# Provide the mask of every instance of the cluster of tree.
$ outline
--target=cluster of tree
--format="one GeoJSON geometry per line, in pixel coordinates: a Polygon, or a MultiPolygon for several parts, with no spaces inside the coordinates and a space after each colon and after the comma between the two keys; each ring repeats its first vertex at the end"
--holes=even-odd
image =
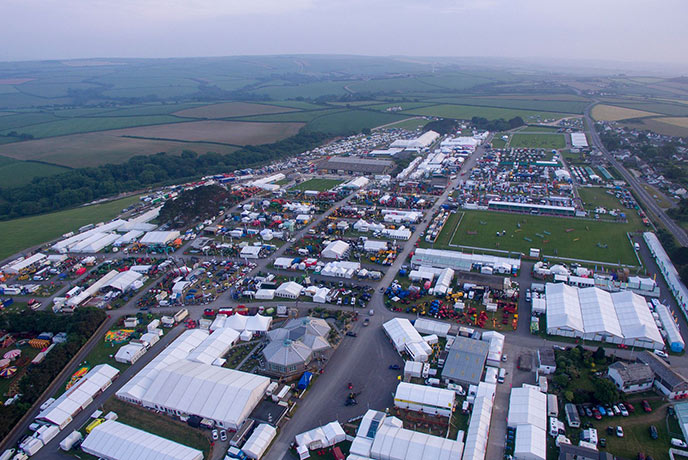
{"type": "MultiPolygon", "coordinates": [[[[659,228],[656,233],[660,242],[669,256],[678,272],[681,279],[685,284],[688,284],[688,247],[677,245],[673,235],[667,231],[659,228]]],[[[682,200],[682,205],[685,209],[686,206],[685,201],[687,200],[682,200]]]]}
{"type": "Polygon", "coordinates": [[[423,129],[426,131],[432,130],[442,135],[444,135],[456,132],[459,127],[459,122],[454,119],[441,119],[432,121],[426,124],[423,129]]]}
{"type": "Polygon", "coordinates": [[[0,439],[5,436],[58,375],[105,319],[106,315],[102,310],[91,308],[80,308],[71,316],[58,316],[49,312],[29,312],[0,315],[0,329],[4,329],[10,332],[30,332],[43,331],[56,333],[65,331],[69,334],[67,342],[57,345],[53,349],[40,364],[33,366],[21,379],[18,384],[19,391],[22,395],[20,399],[10,406],[0,405],[0,435],[0,439]]]}
{"type": "Polygon", "coordinates": [[[0,137],[3,137],[19,139],[21,141],[30,140],[34,139],[34,136],[30,134],[26,133],[19,133],[13,130],[14,131],[11,131],[6,134],[0,134],[0,137]]]}
{"type": "Polygon", "coordinates": [[[673,218],[680,221],[684,222],[688,222],[688,199],[683,198],[685,199],[681,199],[676,207],[669,209],[668,214],[673,218]]]}
{"type": "Polygon", "coordinates": [[[494,132],[510,130],[525,125],[524,120],[520,117],[515,117],[508,120],[501,119],[491,120],[481,117],[473,117],[470,122],[477,128],[481,130],[491,131],[494,132]]]}
{"type": "Polygon", "coordinates": [[[199,155],[191,151],[185,151],[180,156],[162,153],[146,156],[136,156],[121,164],[108,164],[97,167],[74,169],[54,176],[37,178],[27,185],[14,188],[0,189],[0,219],[8,219],[54,211],[125,192],[139,190],[153,185],[191,180],[200,176],[219,173],[256,166],[281,158],[297,154],[315,147],[327,139],[328,135],[315,132],[301,132],[296,135],[272,144],[245,147],[228,155],[209,153],[199,155]]]}
{"type": "Polygon", "coordinates": [[[173,200],[168,200],[160,211],[159,218],[160,222],[168,222],[178,229],[199,221],[203,221],[216,215],[221,208],[228,207],[239,199],[232,199],[233,197],[225,188],[218,185],[210,185],[181,192],[177,198],[173,200]]]}
{"type": "Polygon", "coordinates": [[[596,377],[591,375],[599,370],[599,366],[605,366],[610,363],[610,359],[606,357],[604,348],[600,347],[594,352],[585,349],[580,345],[569,350],[558,352],[556,358],[557,367],[553,379],[553,384],[561,391],[564,398],[567,402],[572,402],[577,404],[595,401],[606,404],[618,401],[619,394],[614,384],[609,379],[596,377]],[[590,391],[571,384],[581,378],[584,372],[589,373],[588,377],[592,380],[594,390],[590,391]]]}

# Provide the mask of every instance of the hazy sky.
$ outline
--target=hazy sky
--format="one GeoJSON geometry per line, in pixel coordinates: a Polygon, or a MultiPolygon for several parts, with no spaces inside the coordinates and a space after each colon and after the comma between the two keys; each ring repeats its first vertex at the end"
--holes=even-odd
{"type": "Polygon", "coordinates": [[[334,53],[373,55],[551,57],[606,59],[625,61],[670,62],[684,64],[688,58],[688,0],[301,0],[0,0],[0,60],[56,59],[94,57],[152,57],[219,56],[245,54],[334,53]]]}

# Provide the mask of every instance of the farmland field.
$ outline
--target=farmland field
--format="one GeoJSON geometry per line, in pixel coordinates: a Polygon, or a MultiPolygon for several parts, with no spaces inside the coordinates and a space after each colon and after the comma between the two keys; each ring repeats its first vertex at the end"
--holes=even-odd
{"type": "Polygon", "coordinates": [[[592,110],[591,115],[595,120],[606,121],[616,121],[625,119],[646,117],[649,116],[654,116],[659,115],[656,113],[634,109],[602,104],[597,104],[592,110]]]}
{"type": "Polygon", "coordinates": [[[121,163],[136,155],[147,155],[163,152],[170,154],[179,154],[186,149],[201,154],[212,152],[223,154],[234,152],[238,147],[217,144],[197,142],[179,142],[162,140],[140,139],[123,137],[115,131],[102,132],[81,134],[13,143],[5,145],[0,145],[0,154],[17,159],[26,160],[36,160],[58,165],[62,165],[70,167],[81,167],[96,166],[108,163],[121,163]]]}
{"type": "Polygon", "coordinates": [[[73,134],[112,130],[116,129],[140,126],[154,125],[175,123],[185,121],[184,119],[174,117],[165,115],[155,115],[153,116],[121,117],[105,117],[71,118],[58,120],[29,126],[25,126],[20,129],[11,129],[0,132],[0,134],[6,134],[11,131],[15,130],[19,132],[29,134],[38,139],[73,134]]]}
{"type": "Polygon", "coordinates": [[[546,133],[557,133],[559,129],[558,127],[548,126],[533,125],[529,125],[518,129],[517,132],[522,133],[531,133],[536,132],[541,133],[545,132],[546,133]]]}
{"type": "Polygon", "coordinates": [[[372,128],[397,121],[400,121],[409,118],[405,115],[364,110],[350,110],[326,115],[315,118],[307,124],[307,130],[338,134],[354,131],[358,132],[365,128],[372,128]]]}
{"type": "Polygon", "coordinates": [[[680,125],[685,122],[686,118],[660,117],[658,118],[645,118],[632,121],[623,121],[623,125],[633,128],[643,130],[650,130],[657,133],[666,135],[683,137],[688,135],[688,127],[680,125]]]}
{"type": "Polygon", "coordinates": [[[215,104],[182,110],[173,114],[177,116],[192,118],[209,118],[213,119],[220,118],[225,118],[287,112],[295,111],[298,109],[286,107],[281,107],[263,104],[257,104],[241,102],[229,102],[225,103],[215,104]]]}
{"type": "Polygon", "coordinates": [[[297,111],[282,113],[258,115],[254,116],[248,116],[234,119],[233,121],[278,122],[309,122],[314,119],[323,116],[348,110],[344,108],[322,108],[318,109],[305,111],[297,111]]]}
{"type": "Polygon", "coordinates": [[[199,142],[213,142],[231,145],[254,145],[271,143],[290,136],[296,134],[303,125],[299,123],[256,123],[212,120],[214,121],[201,121],[187,122],[174,124],[132,128],[114,131],[112,134],[152,139],[177,140],[199,142]]]}
{"type": "Polygon", "coordinates": [[[87,224],[110,220],[120,214],[122,209],[138,201],[138,196],[134,196],[105,203],[71,209],[48,214],[0,222],[0,231],[4,236],[0,241],[0,260],[30,247],[52,240],[67,232],[76,230],[80,227],[87,224]]]}
{"type": "Polygon", "coordinates": [[[517,99],[515,98],[499,98],[497,95],[492,97],[453,97],[436,99],[437,102],[456,104],[462,105],[481,106],[511,109],[518,109],[538,111],[549,111],[561,113],[565,113],[582,114],[589,102],[585,101],[540,100],[538,97],[517,99]]]}
{"type": "Polygon", "coordinates": [[[512,135],[509,146],[513,148],[532,148],[555,149],[563,149],[566,145],[564,134],[528,134],[516,133],[512,135]]]}
{"type": "Polygon", "coordinates": [[[435,106],[409,110],[405,112],[421,115],[470,120],[473,117],[483,117],[489,119],[508,119],[520,116],[527,122],[534,121],[553,120],[571,116],[571,114],[562,113],[500,108],[460,105],[441,104],[435,106]]]}
{"type": "Polygon", "coordinates": [[[390,128],[390,129],[394,128],[410,130],[412,131],[421,128],[426,125],[429,121],[420,117],[415,118],[410,118],[397,122],[391,123],[393,124],[386,125],[386,128],[390,128]]]}
{"type": "Polygon", "coordinates": [[[67,171],[67,168],[55,165],[32,162],[20,161],[6,157],[0,157],[0,187],[5,188],[17,187],[29,183],[33,178],[50,176],[67,171]]]}
{"type": "Polygon", "coordinates": [[[581,259],[616,264],[638,265],[637,259],[624,233],[641,229],[637,223],[625,223],[602,222],[587,220],[484,211],[463,211],[451,216],[455,218],[446,224],[434,247],[440,249],[458,249],[458,245],[473,247],[517,252],[527,254],[530,248],[541,248],[543,256],[581,259]],[[506,236],[496,236],[501,230],[506,230],[506,236]],[[461,219],[457,230],[455,223],[461,219]],[[528,241],[523,238],[528,238],[533,241],[528,241]]]}
{"type": "Polygon", "coordinates": [[[343,181],[334,179],[318,178],[314,178],[296,185],[291,188],[293,190],[298,190],[302,191],[309,190],[321,191],[325,191],[329,190],[342,183],[343,181]]]}

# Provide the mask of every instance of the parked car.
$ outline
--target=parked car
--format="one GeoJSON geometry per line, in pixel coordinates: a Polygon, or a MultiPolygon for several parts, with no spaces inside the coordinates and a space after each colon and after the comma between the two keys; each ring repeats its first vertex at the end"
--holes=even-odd
{"type": "Polygon", "coordinates": [[[363,326],[368,326],[370,321],[369,318],[365,318],[363,322],[363,326]]]}
{"type": "Polygon", "coordinates": [[[617,405],[613,405],[612,407],[614,414],[614,415],[618,416],[621,415],[621,412],[618,406],[617,405]]]}
{"type": "Polygon", "coordinates": [[[501,359],[502,362],[506,362],[508,358],[508,355],[505,353],[503,353],[501,359]]]}
{"type": "Polygon", "coordinates": [[[598,412],[603,416],[607,415],[606,410],[602,405],[598,405],[597,408],[598,412]]]}
{"type": "Polygon", "coordinates": [[[389,365],[389,369],[394,370],[400,370],[400,365],[396,364],[391,364],[393,365],[389,365]]]}
{"type": "Polygon", "coordinates": [[[641,403],[641,405],[644,411],[648,413],[653,411],[648,401],[646,400],[642,400],[641,403]]]}
{"type": "Polygon", "coordinates": [[[218,431],[217,429],[213,429],[212,432],[212,438],[214,441],[219,439],[218,431]]]}
{"type": "Polygon", "coordinates": [[[635,412],[635,408],[634,407],[631,403],[627,402],[623,404],[625,405],[625,406],[629,412],[629,413],[633,413],[635,412]]]}
{"type": "Polygon", "coordinates": [[[351,331],[347,331],[349,332],[346,332],[346,336],[353,337],[357,337],[357,334],[351,331]]]}
{"type": "Polygon", "coordinates": [[[658,432],[656,426],[652,425],[649,428],[650,435],[653,440],[659,439],[658,438],[658,432]]]}
{"type": "Polygon", "coordinates": [[[685,441],[676,438],[672,438],[670,442],[672,446],[684,448],[688,447],[688,443],[687,445],[685,441]]]}
{"type": "Polygon", "coordinates": [[[621,426],[617,426],[616,429],[616,436],[621,438],[625,436],[624,435],[623,428],[621,426]]]}
{"type": "Polygon", "coordinates": [[[627,409],[623,403],[619,403],[618,405],[620,412],[623,417],[625,417],[629,416],[629,413],[627,409]]]}
{"type": "Polygon", "coordinates": [[[591,409],[587,407],[585,407],[585,413],[587,417],[592,417],[593,415],[593,413],[591,409]]]}
{"type": "Polygon", "coordinates": [[[227,440],[227,435],[226,430],[221,430],[220,433],[220,439],[223,443],[224,442],[227,440]]]}
{"type": "Polygon", "coordinates": [[[598,408],[595,408],[592,410],[594,418],[597,420],[601,420],[602,418],[602,416],[598,408]]]}
{"type": "Polygon", "coordinates": [[[669,360],[669,356],[666,352],[659,350],[654,350],[654,354],[663,359],[668,361],[669,360]]]}

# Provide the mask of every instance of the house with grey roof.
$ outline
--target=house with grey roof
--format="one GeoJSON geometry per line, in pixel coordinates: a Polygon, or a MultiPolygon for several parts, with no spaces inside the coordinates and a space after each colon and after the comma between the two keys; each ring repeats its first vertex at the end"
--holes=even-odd
{"type": "Polygon", "coordinates": [[[674,370],[663,360],[654,354],[646,351],[638,355],[638,361],[648,365],[654,374],[654,386],[666,396],[670,399],[684,398],[688,393],[688,380],[683,376],[674,370]]]}
{"type": "Polygon", "coordinates": [[[651,368],[646,364],[638,362],[632,363],[628,363],[621,361],[617,361],[608,367],[608,376],[614,383],[619,390],[625,393],[641,392],[652,388],[654,380],[654,374],[651,368]]]}

